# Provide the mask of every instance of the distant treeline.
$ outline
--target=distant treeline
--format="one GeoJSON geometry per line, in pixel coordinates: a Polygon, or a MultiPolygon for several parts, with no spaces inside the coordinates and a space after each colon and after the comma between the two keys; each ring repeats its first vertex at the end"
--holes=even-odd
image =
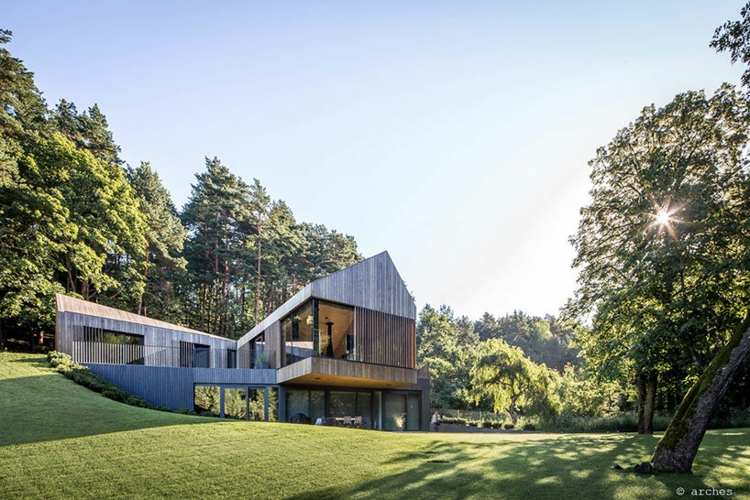
{"type": "Polygon", "coordinates": [[[10,337],[38,343],[40,334],[54,332],[54,294],[63,293],[227,337],[238,337],[310,281],[362,260],[354,238],[318,224],[297,222],[286,202],[273,200],[257,178],[249,184],[233,173],[216,158],[206,160],[205,170],[196,175],[190,199],[179,213],[156,173],[147,162],[135,168],[125,165],[104,114],[96,105],[82,112],[65,99],[50,109],[34,83],[33,74],[3,46],[11,41],[12,32],[0,29],[0,295],[0,349],[10,337]]]}

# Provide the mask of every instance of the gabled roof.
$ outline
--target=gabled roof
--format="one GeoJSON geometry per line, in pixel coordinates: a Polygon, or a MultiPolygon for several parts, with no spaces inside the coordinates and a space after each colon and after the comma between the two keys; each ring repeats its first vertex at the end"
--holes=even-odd
{"type": "Polygon", "coordinates": [[[416,319],[416,306],[408,290],[387,251],[385,251],[358,263],[317,280],[310,284],[312,296],[331,300],[409,318],[416,319]]]}
{"type": "Polygon", "coordinates": [[[147,317],[91,302],[59,294],[56,294],[56,304],[58,313],[65,312],[73,313],[143,325],[151,326],[171,330],[210,335],[206,333],[147,317]]]}
{"type": "Polygon", "coordinates": [[[381,253],[310,283],[252,329],[238,341],[239,346],[246,343],[265,330],[273,323],[281,319],[311,297],[329,300],[408,318],[416,320],[416,306],[387,251],[381,253]]]}

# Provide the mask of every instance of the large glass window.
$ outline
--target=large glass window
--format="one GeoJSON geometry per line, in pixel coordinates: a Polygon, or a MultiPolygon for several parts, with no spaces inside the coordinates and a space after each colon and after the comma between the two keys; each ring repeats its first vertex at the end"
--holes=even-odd
{"type": "Polygon", "coordinates": [[[293,312],[282,320],[282,331],[286,340],[287,363],[292,363],[304,358],[312,356],[317,356],[353,359],[355,346],[354,337],[354,311],[352,307],[336,304],[315,299],[312,299],[293,312]]]}
{"type": "Polygon", "coordinates": [[[314,423],[316,422],[318,418],[325,418],[325,390],[311,390],[310,393],[310,412],[311,422],[314,423]]]}
{"type": "Polygon", "coordinates": [[[386,393],[384,396],[384,421],[383,430],[390,430],[396,427],[395,424],[397,416],[398,417],[406,418],[406,402],[403,394],[394,394],[386,393]]]}
{"type": "Polygon", "coordinates": [[[347,418],[350,420],[344,424],[351,425],[351,421],[356,413],[356,392],[331,391],[329,396],[330,408],[330,416],[336,418],[347,418]]]}
{"type": "Polygon", "coordinates": [[[194,362],[193,367],[202,368],[210,368],[210,345],[196,344],[194,346],[194,362]]]}
{"type": "Polygon", "coordinates": [[[250,389],[249,396],[250,420],[257,421],[265,421],[265,390],[261,388],[262,389],[250,389]]]}
{"type": "Polygon", "coordinates": [[[313,301],[310,301],[305,304],[296,310],[282,321],[282,331],[286,340],[286,350],[287,364],[292,363],[304,358],[310,357],[313,353],[313,330],[315,322],[313,315],[313,301]]]}
{"type": "Polygon", "coordinates": [[[357,392],[357,408],[355,422],[355,426],[362,428],[369,429],[373,428],[371,419],[372,411],[372,395],[368,392],[357,392]]]}
{"type": "Polygon", "coordinates": [[[287,421],[298,423],[310,423],[309,396],[309,391],[305,390],[286,390],[286,405],[287,421]]]}
{"type": "Polygon", "coordinates": [[[194,411],[200,414],[209,412],[215,416],[219,416],[221,414],[220,401],[220,386],[196,386],[194,390],[194,411]]]}
{"type": "Polygon", "coordinates": [[[353,308],[322,301],[314,301],[317,306],[318,325],[317,329],[318,337],[315,354],[319,356],[353,359],[354,353],[354,317],[353,308]]]}
{"type": "Polygon", "coordinates": [[[248,403],[247,394],[247,390],[243,388],[224,388],[224,415],[226,418],[245,419],[247,418],[248,403]]]}
{"type": "Polygon", "coordinates": [[[129,334],[90,327],[84,327],[84,348],[82,353],[84,362],[144,365],[144,337],[140,335],[129,334]]]}
{"type": "Polygon", "coordinates": [[[275,422],[279,420],[279,392],[277,388],[272,387],[267,389],[268,391],[268,421],[275,422]]]}
{"type": "Polygon", "coordinates": [[[210,368],[210,345],[197,344],[189,342],[180,341],[180,367],[201,368],[210,368]]]}
{"type": "Polygon", "coordinates": [[[255,421],[278,421],[278,388],[262,388],[248,386],[195,385],[194,390],[194,410],[200,414],[255,421]],[[223,408],[221,397],[223,393],[223,408]]]}
{"type": "Polygon", "coordinates": [[[383,430],[383,428],[381,425],[382,401],[382,393],[379,391],[375,391],[373,398],[373,416],[374,420],[372,429],[383,430]]]}
{"type": "Polygon", "coordinates": [[[406,426],[407,430],[412,431],[418,431],[420,428],[419,418],[420,414],[419,409],[420,404],[419,399],[419,395],[415,394],[407,394],[407,405],[406,426]]]}

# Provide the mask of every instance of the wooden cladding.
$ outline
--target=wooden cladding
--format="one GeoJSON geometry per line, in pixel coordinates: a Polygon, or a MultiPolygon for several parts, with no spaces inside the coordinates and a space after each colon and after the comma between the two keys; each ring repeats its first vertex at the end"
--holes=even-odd
{"type": "Polygon", "coordinates": [[[312,296],[404,317],[416,319],[416,306],[387,252],[384,252],[375,256],[316,281],[310,284],[312,296]]]}
{"type": "Polygon", "coordinates": [[[415,321],[412,319],[358,307],[355,308],[356,339],[355,356],[357,361],[416,369],[416,344],[415,321]]]}
{"type": "Polygon", "coordinates": [[[412,369],[363,363],[332,358],[310,357],[280,369],[277,373],[277,382],[283,384],[319,386],[360,387],[386,389],[412,385],[417,382],[416,371],[412,369]]]}

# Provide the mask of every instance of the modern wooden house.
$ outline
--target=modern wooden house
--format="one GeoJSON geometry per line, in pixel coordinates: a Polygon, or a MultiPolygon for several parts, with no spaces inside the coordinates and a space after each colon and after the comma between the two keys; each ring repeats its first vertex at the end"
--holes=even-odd
{"type": "Polygon", "coordinates": [[[208,411],[223,417],[300,422],[391,430],[396,416],[405,416],[407,430],[427,430],[429,415],[429,372],[416,366],[416,306],[387,252],[382,253],[309,284],[237,341],[211,335],[104,306],[60,295],[57,300],[56,350],[70,354],[76,362],[89,366],[93,372],[154,405],[208,411]]]}

